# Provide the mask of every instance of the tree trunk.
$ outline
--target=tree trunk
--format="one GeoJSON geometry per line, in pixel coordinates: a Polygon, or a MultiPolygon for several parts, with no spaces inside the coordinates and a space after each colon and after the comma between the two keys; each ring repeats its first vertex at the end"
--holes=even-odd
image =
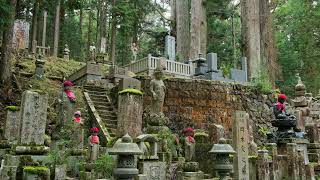
{"type": "MultiPolygon", "coordinates": [[[[30,48],[31,46],[30,50],[32,53],[32,50],[35,50],[35,46],[37,45],[32,43],[35,41],[36,41],[37,35],[37,26],[38,16],[37,18],[38,14],[39,4],[38,0],[36,0],[33,7],[32,25],[32,37],[30,41],[30,48]]],[[[34,51],[33,53],[35,53],[34,51]]]]}
{"type": "Polygon", "coordinates": [[[270,82],[274,85],[275,81],[280,79],[276,79],[281,77],[281,71],[279,67],[279,65],[277,61],[277,51],[275,45],[274,34],[272,20],[272,16],[270,12],[270,9],[268,0],[261,0],[260,3],[260,20],[261,40],[260,44],[261,50],[261,57],[262,65],[266,68],[270,82]]]}
{"type": "Polygon", "coordinates": [[[97,40],[98,46],[98,51],[101,53],[105,53],[106,49],[106,34],[107,18],[106,20],[107,12],[107,4],[106,0],[103,0],[101,3],[100,16],[99,31],[98,42],[97,40]]]}
{"type": "Polygon", "coordinates": [[[92,24],[93,24],[92,20],[93,22],[92,18],[93,14],[91,9],[90,8],[89,15],[89,20],[88,31],[88,35],[87,44],[88,42],[87,46],[88,44],[87,51],[88,49],[88,53],[89,55],[89,50],[92,43],[91,40],[92,42],[91,38],[92,32],[92,24]]]}
{"type": "Polygon", "coordinates": [[[177,39],[177,50],[178,60],[181,62],[185,61],[189,59],[190,39],[190,26],[189,7],[189,1],[187,0],[176,0],[176,19],[177,39]]]}
{"type": "Polygon", "coordinates": [[[190,45],[189,58],[191,58],[193,60],[199,57],[200,50],[201,32],[201,22],[202,12],[201,14],[202,7],[201,9],[202,0],[191,0],[191,8],[190,13],[191,11],[190,30],[190,45]]]}
{"type": "Polygon", "coordinates": [[[201,24],[200,28],[201,26],[200,32],[201,30],[200,36],[201,34],[200,45],[200,53],[201,53],[205,56],[207,53],[207,20],[206,9],[205,4],[206,0],[202,0],[200,14],[201,12],[201,24]]]}
{"type": "Polygon", "coordinates": [[[65,35],[63,30],[65,26],[64,27],[65,22],[66,6],[65,0],[60,0],[60,15],[59,26],[59,30],[58,34],[59,32],[58,48],[58,55],[60,51],[61,53],[66,42],[65,41],[65,35]]]}
{"type": "Polygon", "coordinates": [[[260,76],[261,64],[261,59],[260,54],[261,56],[260,41],[260,24],[259,19],[260,21],[259,14],[259,0],[242,0],[241,3],[241,13],[242,31],[241,29],[242,37],[242,47],[243,55],[247,57],[248,61],[248,71],[249,79],[253,80],[251,79],[257,78],[260,76]]]}
{"type": "Polygon", "coordinates": [[[58,1],[58,3],[56,7],[55,23],[54,34],[54,39],[53,52],[53,56],[56,57],[57,57],[58,53],[59,36],[60,24],[60,1],[58,1]]]}
{"type": "Polygon", "coordinates": [[[11,61],[10,63],[11,58],[12,44],[13,32],[15,16],[15,9],[17,1],[15,0],[7,0],[7,4],[11,4],[10,5],[12,9],[7,19],[8,19],[8,24],[4,24],[3,38],[1,52],[0,71],[0,80],[3,84],[7,82],[10,82],[11,76],[11,69],[10,71],[11,65],[11,61]]]}
{"type": "Polygon", "coordinates": [[[172,0],[170,1],[171,11],[171,34],[172,36],[176,36],[176,0],[172,0]]]}
{"type": "MultiPolygon", "coordinates": [[[[113,10],[112,16],[111,22],[112,21],[111,27],[112,25],[111,32],[111,36],[110,45],[111,43],[110,52],[110,59],[112,63],[112,65],[115,65],[115,60],[116,44],[116,25],[117,27],[116,19],[116,15],[114,11],[113,10]]],[[[114,1],[112,3],[113,9],[116,4],[116,0],[112,0],[114,1]]]]}

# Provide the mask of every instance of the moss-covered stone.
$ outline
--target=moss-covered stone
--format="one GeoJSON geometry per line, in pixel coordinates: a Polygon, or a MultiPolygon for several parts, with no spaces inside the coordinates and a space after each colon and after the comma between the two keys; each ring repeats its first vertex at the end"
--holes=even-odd
{"type": "Polygon", "coordinates": [[[139,95],[143,95],[143,92],[139,90],[131,88],[127,88],[129,89],[125,89],[119,92],[119,94],[130,94],[139,95]]]}
{"type": "Polygon", "coordinates": [[[51,173],[50,172],[49,168],[42,166],[24,166],[23,169],[23,171],[31,174],[34,174],[42,176],[47,176],[51,173]]]}
{"type": "Polygon", "coordinates": [[[11,144],[6,140],[1,140],[0,143],[0,148],[3,149],[7,149],[11,148],[11,144]]]}
{"type": "Polygon", "coordinates": [[[23,154],[38,155],[42,155],[48,153],[49,149],[49,147],[43,146],[39,146],[33,145],[35,146],[16,146],[15,149],[16,154],[23,154]]]}

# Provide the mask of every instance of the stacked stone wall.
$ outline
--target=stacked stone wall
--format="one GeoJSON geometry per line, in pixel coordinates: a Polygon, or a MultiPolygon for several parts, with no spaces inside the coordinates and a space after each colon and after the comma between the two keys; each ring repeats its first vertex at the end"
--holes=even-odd
{"type": "MultiPolygon", "coordinates": [[[[270,109],[274,102],[274,98],[272,94],[263,95],[251,87],[239,84],[226,83],[218,81],[199,80],[191,79],[183,79],[173,78],[164,80],[166,87],[166,96],[164,106],[164,113],[170,120],[169,127],[176,132],[181,132],[182,129],[189,126],[199,129],[204,129],[210,131],[210,125],[214,124],[214,123],[223,125],[225,129],[226,134],[230,139],[230,132],[232,128],[232,113],[237,110],[243,110],[249,113],[250,117],[249,125],[251,125],[253,130],[253,135],[259,144],[264,139],[258,131],[262,127],[271,127],[270,121],[273,117],[272,112],[270,109]]],[[[142,81],[142,89],[144,93],[144,103],[145,107],[151,104],[151,97],[149,88],[150,80],[143,77],[138,78],[142,81]]]]}

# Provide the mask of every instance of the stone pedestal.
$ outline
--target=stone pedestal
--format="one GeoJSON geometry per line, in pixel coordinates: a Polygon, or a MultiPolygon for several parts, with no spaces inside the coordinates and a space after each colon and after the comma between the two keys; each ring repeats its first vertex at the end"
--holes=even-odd
{"type": "Polygon", "coordinates": [[[53,180],[64,180],[66,177],[66,166],[64,165],[56,165],[55,170],[55,179],[53,180]]]}
{"type": "Polygon", "coordinates": [[[16,144],[17,142],[20,138],[20,127],[21,123],[20,112],[19,110],[14,111],[10,110],[7,110],[7,114],[5,128],[5,139],[12,143],[16,144]]]}
{"type": "Polygon", "coordinates": [[[137,137],[138,135],[142,134],[142,124],[143,104],[143,100],[142,95],[138,94],[134,94],[129,92],[127,93],[123,93],[119,94],[118,107],[118,122],[117,135],[121,137],[122,136],[127,133],[131,136],[133,137],[137,137]]]}
{"type": "Polygon", "coordinates": [[[268,163],[268,151],[266,150],[262,150],[258,151],[258,157],[257,161],[258,169],[258,174],[259,180],[270,180],[269,161],[268,163]]]}
{"type": "Polygon", "coordinates": [[[297,158],[297,162],[299,169],[299,174],[300,180],[306,180],[306,170],[305,159],[303,150],[298,150],[297,158]]]}
{"type": "Polygon", "coordinates": [[[279,170],[278,155],[277,144],[275,143],[269,143],[268,142],[267,147],[269,154],[272,158],[272,162],[270,168],[270,179],[272,180],[276,180],[280,179],[277,177],[279,176],[278,174],[279,170]]]}
{"type": "Polygon", "coordinates": [[[63,126],[66,122],[70,122],[73,118],[75,110],[75,103],[70,101],[65,92],[62,91],[61,93],[60,100],[60,108],[59,112],[60,122],[60,126],[63,126]]]}
{"type": "Polygon", "coordinates": [[[43,93],[40,93],[32,91],[26,91],[22,93],[21,114],[21,119],[22,123],[21,128],[21,134],[20,143],[26,145],[31,145],[29,144],[38,145],[44,145],[45,130],[47,117],[48,95],[43,93]]]}
{"type": "Polygon", "coordinates": [[[297,145],[294,143],[288,143],[287,146],[287,158],[288,174],[288,178],[291,180],[299,180],[299,167],[297,163],[297,156],[298,152],[297,149],[297,145]]]}
{"type": "Polygon", "coordinates": [[[99,146],[101,145],[97,144],[92,144],[94,145],[90,146],[89,153],[89,161],[91,162],[95,162],[97,159],[99,155],[99,146]]]}
{"type": "Polygon", "coordinates": [[[320,163],[320,144],[318,143],[310,143],[307,145],[308,151],[308,157],[310,161],[310,162],[319,163],[320,163]]]}
{"type": "Polygon", "coordinates": [[[18,166],[4,166],[0,172],[0,179],[3,180],[14,180],[16,179],[17,167],[18,166]]]}
{"type": "Polygon", "coordinates": [[[138,165],[139,173],[142,174],[146,175],[147,179],[148,180],[166,180],[166,162],[150,161],[140,161],[138,165]]]}

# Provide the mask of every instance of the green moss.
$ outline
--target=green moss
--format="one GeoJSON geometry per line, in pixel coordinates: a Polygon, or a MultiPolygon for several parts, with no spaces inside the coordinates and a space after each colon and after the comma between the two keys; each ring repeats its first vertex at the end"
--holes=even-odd
{"type": "Polygon", "coordinates": [[[127,88],[129,89],[125,89],[119,92],[119,94],[125,94],[126,93],[138,95],[144,95],[142,94],[144,93],[139,90],[131,88],[127,88]]]}
{"type": "Polygon", "coordinates": [[[197,132],[193,135],[196,136],[202,136],[209,137],[209,135],[207,133],[203,132],[197,132]]]}
{"type": "Polygon", "coordinates": [[[10,143],[6,140],[1,140],[0,143],[0,148],[3,149],[11,148],[11,147],[10,143]]]}
{"type": "Polygon", "coordinates": [[[49,175],[50,171],[49,168],[42,166],[24,166],[23,169],[24,172],[27,172],[31,174],[43,175],[47,176],[45,175],[49,175]]]}
{"type": "Polygon", "coordinates": [[[259,157],[257,156],[248,156],[249,159],[257,159],[259,157]]]}
{"type": "Polygon", "coordinates": [[[19,109],[19,107],[17,106],[7,106],[6,109],[10,111],[18,111],[19,109]]]}

